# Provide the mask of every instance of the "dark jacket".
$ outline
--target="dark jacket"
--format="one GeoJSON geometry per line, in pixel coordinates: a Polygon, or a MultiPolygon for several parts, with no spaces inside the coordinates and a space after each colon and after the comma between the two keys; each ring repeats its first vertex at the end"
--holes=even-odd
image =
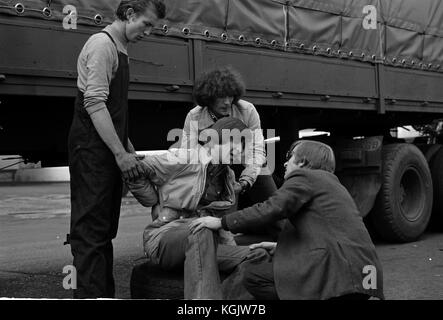
{"type": "Polygon", "coordinates": [[[298,169],[293,171],[279,190],[265,202],[225,216],[222,221],[223,227],[234,233],[247,231],[277,220],[286,219],[284,227],[278,238],[274,259],[274,276],[276,289],[280,299],[326,299],[352,293],[363,293],[383,299],[383,278],[382,269],[373,244],[352,197],[334,174],[320,170],[298,169]],[[374,266],[376,271],[376,289],[364,289],[363,282],[368,273],[363,271],[366,265],[374,266]]]}

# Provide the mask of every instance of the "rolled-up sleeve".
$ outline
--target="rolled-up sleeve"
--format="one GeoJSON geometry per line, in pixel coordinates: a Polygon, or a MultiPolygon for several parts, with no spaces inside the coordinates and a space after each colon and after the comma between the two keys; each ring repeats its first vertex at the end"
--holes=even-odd
{"type": "Polygon", "coordinates": [[[186,117],[184,124],[182,135],[181,144],[181,148],[187,149],[191,149],[196,147],[198,143],[198,133],[199,135],[198,121],[193,117],[192,112],[189,112],[186,117]]]}
{"type": "Polygon", "coordinates": [[[261,129],[261,125],[259,115],[254,106],[251,103],[251,110],[247,124],[249,129],[252,131],[253,135],[252,143],[248,144],[250,150],[246,150],[247,154],[252,155],[252,161],[248,161],[248,163],[245,168],[242,172],[240,176],[240,180],[246,180],[251,186],[256,182],[257,177],[260,173],[262,166],[265,164],[266,160],[263,134],[261,129]]]}
{"type": "Polygon", "coordinates": [[[134,196],[140,204],[146,207],[151,207],[158,203],[158,194],[156,189],[153,183],[147,177],[143,177],[134,181],[130,181],[126,182],[129,189],[134,196]]]}
{"type": "Polygon", "coordinates": [[[190,129],[191,115],[192,114],[188,113],[185,120],[182,135],[181,144],[181,148],[187,149],[191,148],[187,145],[190,143],[190,129]]]}
{"type": "Polygon", "coordinates": [[[85,57],[86,79],[84,95],[84,106],[88,113],[91,114],[104,108],[109,94],[109,88],[112,78],[114,69],[118,63],[118,55],[115,45],[107,39],[103,37],[96,37],[93,42],[92,40],[85,49],[85,57]]]}

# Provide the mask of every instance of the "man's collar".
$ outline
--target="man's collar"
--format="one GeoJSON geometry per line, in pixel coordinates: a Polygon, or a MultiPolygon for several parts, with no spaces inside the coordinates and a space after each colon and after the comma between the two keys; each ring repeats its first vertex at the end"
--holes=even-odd
{"type": "Polygon", "coordinates": [[[125,28],[120,27],[125,25],[120,25],[121,21],[117,20],[113,23],[105,27],[104,30],[109,32],[115,41],[119,43],[122,49],[124,49],[123,53],[127,54],[128,43],[126,39],[125,30],[125,28]]]}
{"type": "Polygon", "coordinates": [[[216,122],[221,119],[225,117],[229,117],[230,115],[230,114],[222,116],[217,116],[215,113],[208,109],[208,112],[211,118],[214,122],[216,122]]]}
{"type": "MultiPolygon", "coordinates": [[[[199,130],[207,129],[208,128],[212,126],[218,119],[223,118],[221,117],[217,117],[215,114],[210,111],[208,107],[203,107],[203,111],[202,109],[201,115],[198,121],[198,126],[199,130]]],[[[231,105],[230,114],[227,116],[232,116],[232,109],[233,107],[231,105]]]]}

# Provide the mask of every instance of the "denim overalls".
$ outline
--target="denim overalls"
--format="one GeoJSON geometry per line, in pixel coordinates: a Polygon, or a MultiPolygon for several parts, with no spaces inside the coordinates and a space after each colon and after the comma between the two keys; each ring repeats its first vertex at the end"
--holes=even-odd
{"type": "MultiPolygon", "coordinates": [[[[71,224],[69,241],[74,259],[73,263],[77,271],[77,288],[74,292],[74,298],[114,297],[115,289],[113,274],[113,253],[112,240],[117,233],[122,193],[122,177],[113,154],[100,137],[83,105],[83,93],[78,91],[74,109],[74,114],[68,140],[71,196],[71,224]]],[[[127,149],[128,133],[128,102],[129,70],[128,55],[118,51],[118,68],[115,75],[110,84],[109,93],[106,105],[111,116],[114,127],[125,149],[127,149]]],[[[105,31],[101,31],[107,34],[115,45],[114,39],[105,31]]]]}

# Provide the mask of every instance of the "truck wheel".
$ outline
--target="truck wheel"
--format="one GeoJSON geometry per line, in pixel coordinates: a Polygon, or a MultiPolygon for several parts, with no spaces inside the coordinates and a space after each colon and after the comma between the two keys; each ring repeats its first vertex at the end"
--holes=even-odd
{"type": "Polygon", "coordinates": [[[437,230],[439,231],[443,230],[443,146],[433,157],[430,162],[430,166],[431,174],[433,182],[433,188],[434,200],[430,226],[433,230],[437,230]]]}
{"type": "Polygon", "coordinates": [[[432,182],[430,171],[425,158],[419,149],[413,145],[404,143],[384,146],[383,153],[382,186],[378,195],[373,209],[370,216],[377,233],[384,239],[393,241],[406,242],[415,240],[425,231],[431,215],[433,197],[432,182]]]}

